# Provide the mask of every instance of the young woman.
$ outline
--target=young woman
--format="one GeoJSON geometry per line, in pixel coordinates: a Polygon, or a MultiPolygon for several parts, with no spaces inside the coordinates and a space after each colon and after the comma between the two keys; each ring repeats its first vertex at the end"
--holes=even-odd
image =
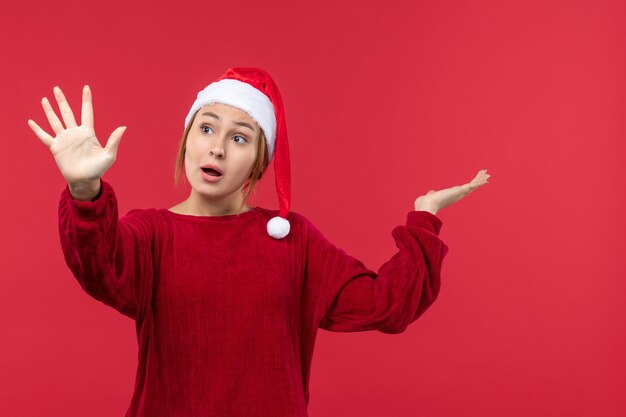
{"type": "Polygon", "coordinates": [[[32,120],[27,121],[39,139],[50,149],[67,184],[61,195],[58,214],[61,243],[67,265],[86,293],[135,320],[139,350],[135,389],[126,416],[306,416],[309,397],[309,374],[317,329],[341,332],[376,330],[386,333],[401,333],[433,303],[439,293],[441,264],[449,248],[438,238],[442,222],[435,214],[487,182],[489,176],[483,169],[470,183],[418,196],[404,224],[391,231],[399,251],[375,272],[328,241],[318,229],[301,214],[289,211],[289,158],[283,104],[276,84],[265,71],[254,68],[231,68],[197,95],[186,119],[176,167],[176,180],[183,169],[192,189],[188,199],[169,209],[133,209],[120,218],[113,186],[101,178],[114,162],[125,126],[115,130],[102,149],[93,129],[92,95],[88,86],[84,87],[80,126],[58,86],[54,89],[63,124],[44,97],[42,105],[55,137],[45,132],[32,120]],[[247,197],[270,162],[274,161],[280,210],[246,206],[247,197]]]}

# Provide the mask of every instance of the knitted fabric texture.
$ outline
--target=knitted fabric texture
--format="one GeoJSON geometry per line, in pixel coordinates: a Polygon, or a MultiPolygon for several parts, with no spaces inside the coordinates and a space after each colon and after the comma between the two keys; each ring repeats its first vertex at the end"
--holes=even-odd
{"type": "Polygon", "coordinates": [[[376,331],[399,334],[426,311],[439,295],[441,264],[449,248],[438,237],[442,222],[437,216],[425,211],[408,211],[405,225],[396,226],[391,233],[398,251],[375,272],[333,244],[304,216],[293,211],[288,214],[291,226],[298,231],[278,241],[267,235],[266,224],[278,211],[258,207],[237,215],[215,216],[194,216],[174,213],[164,209],[133,209],[119,219],[117,201],[112,185],[101,179],[101,191],[93,201],[74,201],[67,186],[61,194],[58,210],[60,240],[65,260],[71,272],[86,293],[135,321],[139,351],[135,390],[125,417],[238,416],[306,417],[309,398],[309,377],[315,339],[318,329],[336,332],[376,331]]]}

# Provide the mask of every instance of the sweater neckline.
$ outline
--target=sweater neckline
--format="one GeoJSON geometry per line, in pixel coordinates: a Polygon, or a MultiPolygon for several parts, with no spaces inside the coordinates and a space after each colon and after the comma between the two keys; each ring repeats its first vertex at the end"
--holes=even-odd
{"type": "Polygon", "coordinates": [[[253,216],[261,212],[262,208],[257,206],[248,211],[237,214],[232,214],[217,216],[210,216],[196,215],[182,214],[173,212],[168,209],[161,209],[161,211],[165,212],[168,216],[181,219],[202,221],[205,222],[210,222],[229,221],[234,220],[245,219],[253,216]]]}

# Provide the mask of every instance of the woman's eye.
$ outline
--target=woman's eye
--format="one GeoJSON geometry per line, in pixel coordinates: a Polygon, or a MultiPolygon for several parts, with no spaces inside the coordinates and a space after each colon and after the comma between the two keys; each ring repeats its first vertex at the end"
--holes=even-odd
{"type": "MultiPolygon", "coordinates": [[[[249,141],[245,138],[246,137],[239,135],[237,135],[233,137],[236,138],[240,138],[241,140],[235,140],[236,143],[245,143],[249,141]]],[[[204,133],[208,133],[209,132],[205,129],[211,129],[209,130],[213,131],[212,127],[211,127],[207,125],[203,125],[202,124],[201,129],[204,133]]]]}

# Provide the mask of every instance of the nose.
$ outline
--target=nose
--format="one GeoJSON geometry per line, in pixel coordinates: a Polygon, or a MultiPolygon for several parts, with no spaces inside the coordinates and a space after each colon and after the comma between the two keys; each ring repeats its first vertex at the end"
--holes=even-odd
{"type": "Polygon", "coordinates": [[[213,156],[220,157],[220,158],[224,156],[224,149],[222,140],[215,140],[210,150],[210,154],[213,156]]]}

